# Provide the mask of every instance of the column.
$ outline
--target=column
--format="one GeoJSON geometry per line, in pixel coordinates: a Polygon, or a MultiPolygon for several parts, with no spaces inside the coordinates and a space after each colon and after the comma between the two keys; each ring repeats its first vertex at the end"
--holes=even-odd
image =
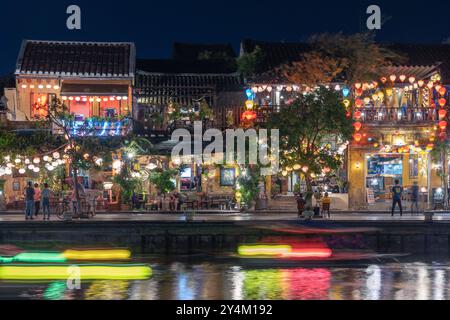
{"type": "Polygon", "coordinates": [[[360,150],[355,150],[350,147],[348,154],[348,170],[349,192],[349,210],[364,210],[368,208],[367,204],[366,195],[366,173],[366,163],[365,152],[360,150]]]}

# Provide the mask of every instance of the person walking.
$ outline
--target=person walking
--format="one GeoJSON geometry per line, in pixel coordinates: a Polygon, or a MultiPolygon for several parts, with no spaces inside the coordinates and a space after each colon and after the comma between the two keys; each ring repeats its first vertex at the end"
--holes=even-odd
{"type": "Polygon", "coordinates": [[[400,184],[399,180],[395,180],[395,185],[393,186],[391,191],[393,196],[393,202],[392,207],[391,216],[394,216],[394,212],[397,204],[398,204],[400,211],[400,215],[401,217],[403,213],[402,204],[402,200],[403,188],[400,184]]]}
{"type": "Polygon", "coordinates": [[[49,187],[47,183],[45,183],[44,186],[44,188],[41,193],[42,208],[43,216],[44,214],[43,220],[50,220],[50,198],[52,194],[52,192],[49,187]]]}
{"type": "Polygon", "coordinates": [[[414,184],[412,188],[411,199],[412,204],[411,205],[411,214],[415,213],[414,212],[414,207],[416,210],[416,212],[419,212],[419,208],[418,204],[419,200],[419,187],[417,182],[414,182],[414,184]]]}
{"type": "Polygon", "coordinates": [[[34,204],[35,214],[34,212],[35,217],[37,217],[39,213],[40,209],[41,195],[41,191],[38,183],[35,183],[34,186],[34,204]]]}
{"type": "Polygon", "coordinates": [[[25,214],[26,220],[30,220],[29,219],[33,220],[34,194],[35,192],[31,181],[29,181],[27,186],[24,191],[25,199],[25,205],[26,203],[25,210],[25,214]]]}

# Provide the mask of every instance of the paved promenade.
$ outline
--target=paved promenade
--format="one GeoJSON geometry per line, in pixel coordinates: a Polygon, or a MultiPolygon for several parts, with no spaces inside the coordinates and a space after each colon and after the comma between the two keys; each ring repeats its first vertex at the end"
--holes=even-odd
{"type": "MultiPolygon", "coordinates": [[[[289,221],[294,221],[298,219],[296,214],[290,213],[278,213],[264,214],[254,213],[250,214],[240,213],[211,213],[207,214],[196,214],[193,221],[200,222],[232,222],[243,221],[247,222],[254,221],[274,221],[278,222],[289,221]]],[[[128,213],[98,213],[95,217],[87,219],[79,219],[73,220],[87,223],[91,222],[108,221],[145,221],[178,222],[185,221],[185,216],[181,213],[167,213],[163,214],[159,213],[141,213],[132,212],[128,213]]],[[[398,214],[393,217],[389,214],[375,213],[334,213],[330,219],[317,219],[317,221],[334,221],[339,222],[352,221],[371,222],[369,221],[380,222],[419,222],[424,221],[424,216],[420,214],[411,215],[410,213],[404,214],[402,218],[398,214]]],[[[22,221],[27,224],[31,221],[26,221],[23,214],[16,213],[0,214],[0,222],[15,222],[22,221]]],[[[450,213],[437,213],[434,217],[434,221],[439,222],[446,222],[450,223],[450,213]]],[[[32,220],[36,222],[48,223],[48,221],[42,221],[42,215],[32,220]]],[[[54,215],[49,222],[63,222],[54,215]]]]}

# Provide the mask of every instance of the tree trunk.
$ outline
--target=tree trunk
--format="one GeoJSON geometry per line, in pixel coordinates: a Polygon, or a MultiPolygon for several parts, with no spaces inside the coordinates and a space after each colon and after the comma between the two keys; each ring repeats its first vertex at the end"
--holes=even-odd
{"type": "Polygon", "coordinates": [[[306,191],[305,202],[306,200],[306,207],[310,207],[312,210],[312,202],[313,192],[312,185],[312,181],[309,175],[307,174],[305,174],[305,181],[307,190],[306,191]]]}
{"type": "Polygon", "coordinates": [[[81,202],[79,193],[78,178],[78,170],[77,168],[72,166],[73,175],[74,189],[76,199],[77,207],[79,211],[78,213],[81,217],[81,202]]]}

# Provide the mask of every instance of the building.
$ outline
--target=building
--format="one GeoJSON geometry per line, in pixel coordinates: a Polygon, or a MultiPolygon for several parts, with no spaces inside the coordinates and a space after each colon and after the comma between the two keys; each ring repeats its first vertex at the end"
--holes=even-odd
{"type": "MultiPolygon", "coordinates": [[[[422,198],[431,203],[438,195],[442,184],[438,175],[444,164],[433,163],[430,153],[434,143],[440,139],[445,138],[448,102],[448,87],[450,71],[450,45],[397,45],[386,46],[408,58],[403,65],[387,68],[383,79],[373,79],[376,85],[365,83],[358,84],[358,88],[345,88],[345,84],[338,82],[328,84],[338,90],[346,89],[354,99],[348,103],[352,105],[352,113],[357,131],[346,152],[346,160],[339,173],[341,181],[347,181],[348,194],[334,195],[339,209],[385,210],[389,209],[390,187],[399,179],[408,193],[413,183],[417,182],[421,188],[422,198]]],[[[281,65],[299,60],[300,55],[312,49],[306,43],[274,43],[257,41],[246,39],[241,44],[241,55],[252,53],[257,47],[262,53],[262,58],[257,67],[256,74],[245,84],[256,93],[257,121],[264,122],[271,113],[276,112],[299,93],[302,84],[290,83],[275,71],[281,65]]],[[[283,181],[281,191],[286,194],[293,192],[296,184],[301,182],[301,178],[293,171],[283,181]]]]}
{"type": "MultiPolygon", "coordinates": [[[[43,127],[38,125],[45,116],[49,105],[56,99],[62,100],[76,119],[70,129],[72,135],[119,136],[125,135],[132,131],[133,89],[135,74],[135,47],[133,43],[92,42],[77,42],[24,40],[20,49],[15,70],[15,88],[5,88],[8,109],[6,122],[1,125],[12,130],[30,133],[43,127]]],[[[4,190],[9,199],[20,199],[27,181],[38,177],[38,171],[25,167],[20,170],[13,170],[12,175],[6,175],[4,190]]],[[[112,173],[104,172],[94,175],[82,171],[80,175],[84,180],[85,187],[90,188],[103,183],[112,173]]],[[[33,162],[28,167],[33,168],[33,162]]],[[[60,133],[54,130],[55,135],[60,133]]],[[[53,128],[43,128],[49,130],[53,128]]]]}

